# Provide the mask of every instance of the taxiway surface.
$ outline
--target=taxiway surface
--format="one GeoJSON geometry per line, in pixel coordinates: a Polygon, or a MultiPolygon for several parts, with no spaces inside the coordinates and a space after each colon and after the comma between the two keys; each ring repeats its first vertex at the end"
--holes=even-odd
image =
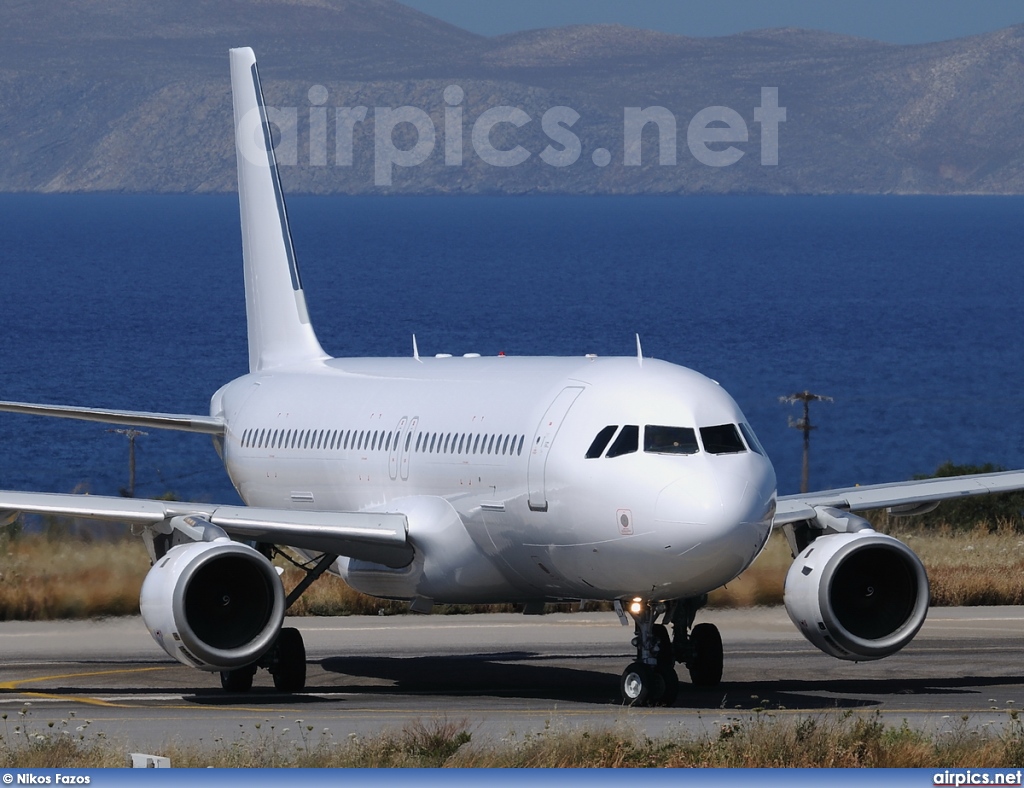
{"type": "Polygon", "coordinates": [[[0,622],[0,711],[40,729],[51,722],[73,728],[88,721],[88,732],[122,740],[130,748],[155,750],[170,739],[188,743],[256,737],[274,725],[275,735],[294,737],[310,729],[317,738],[326,728],[335,741],[441,717],[467,724],[475,739],[522,737],[550,728],[606,728],[622,726],[660,736],[681,730],[715,732],[723,724],[767,710],[779,715],[850,711],[855,714],[882,713],[889,723],[903,721],[930,732],[967,725],[1005,725],[1013,710],[1024,707],[1024,607],[933,609],[921,633],[907,649],[885,660],[855,664],[827,657],[801,638],[782,608],[703,612],[697,620],[717,623],[726,643],[724,683],[714,690],[692,691],[682,665],[683,686],[674,708],[632,709],[620,705],[617,678],[630,659],[632,633],[611,613],[528,617],[512,615],[309,618],[290,620],[304,635],[309,663],[306,691],[293,696],[275,692],[270,675],[261,670],[251,693],[230,695],[220,689],[218,676],[186,668],[165,657],[137,618],[84,622],[0,622]]]}

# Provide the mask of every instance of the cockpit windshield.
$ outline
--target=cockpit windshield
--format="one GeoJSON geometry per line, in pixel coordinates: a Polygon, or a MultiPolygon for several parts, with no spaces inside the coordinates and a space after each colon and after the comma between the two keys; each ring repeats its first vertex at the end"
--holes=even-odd
{"type": "Polygon", "coordinates": [[[649,453],[666,454],[696,454],[699,450],[695,432],[692,428],[648,425],[644,429],[644,451],[649,453]]]}
{"type": "Polygon", "coordinates": [[[638,450],[639,438],[639,427],[635,425],[625,425],[619,433],[608,450],[605,456],[609,458],[616,457],[636,452],[638,450]]]}
{"type": "Polygon", "coordinates": [[[713,454],[723,454],[744,452],[746,449],[735,424],[724,424],[722,425],[700,428],[701,440],[706,451],[713,454]]]}
{"type": "Polygon", "coordinates": [[[587,459],[591,459],[600,458],[612,437],[618,428],[617,425],[611,425],[603,428],[595,438],[585,455],[587,459]]]}
{"type": "MultiPolygon", "coordinates": [[[[748,424],[725,424],[698,428],[656,425],[643,426],[643,452],[652,454],[693,455],[702,451],[718,455],[745,452],[749,450],[763,455],[764,451],[748,424]]],[[[641,428],[636,425],[609,425],[599,431],[585,454],[586,459],[611,458],[634,453],[639,449],[641,428]]]]}
{"type": "Polygon", "coordinates": [[[764,456],[766,455],[766,453],[749,424],[743,423],[741,422],[739,426],[747,443],[749,448],[753,451],[764,456]]]}

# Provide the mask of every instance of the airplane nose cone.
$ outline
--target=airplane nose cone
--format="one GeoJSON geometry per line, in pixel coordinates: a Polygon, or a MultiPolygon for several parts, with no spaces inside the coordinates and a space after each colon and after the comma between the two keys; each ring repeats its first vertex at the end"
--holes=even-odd
{"type": "Polygon", "coordinates": [[[657,500],[655,510],[655,518],[658,522],[695,524],[705,522],[716,517],[721,507],[721,497],[714,477],[705,465],[688,469],[686,473],[663,489],[657,500]]]}
{"type": "Polygon", "coordinates": [[[707,529],[707,536],[745,524],[761,523],[766,519],[775,489],[775,476],[770,464],[758,457],[726,466],[715,467],[710,463],[691,469],[661,491],[656,504],[655,516],[658,521],[669,523],[684,523],[707,529]]]}
{"type": "Polygon", "coordinates": [[[771,530],[771,517],[775,488],[774,472],[769,462],[759,455],[712,457],[700,468],[694,468],[663,489],[656,503],[655,515],[659,530],[666,542],[673,545],[672,552],[692,559],[702,556],[720,568],[725,582],[741,572],[760,552],[771,530]]]}
{"type": "Polygon", "coordinates": [[[774,473],[769,474],[765,473],[764,463],[756,461],[748,467],[738,472],[723,472],[716,474],[715,480],[720,500],[720,507],[718,511],[719,525],[728,528],[730,523],[734,525],[745,524],[771,527],[769,511],[774,495],[774,473]]]}

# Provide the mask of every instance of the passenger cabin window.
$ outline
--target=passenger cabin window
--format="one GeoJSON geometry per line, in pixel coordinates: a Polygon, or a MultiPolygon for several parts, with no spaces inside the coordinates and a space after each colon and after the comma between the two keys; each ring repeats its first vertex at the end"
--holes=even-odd
{"type": "Polygon", "coordinates": [[[644,435],[644,451],[650,453],[688,455],[696,454],[699,450],[695,430],[688,427],[679,427],[646,425],[644,435]]]}
{"type": "Polygon", "coordinates": [[[639,444],[639,427],[636,425],[626,425],[622,429],[607,452],[606,457],[611,458],[637,452],[639,444]]]}
{"type": "Polygon", "coordinates": [[[609,425],[602,429],[595,438],[586,453],[585,458],[589,459],[600,458],[608,444],[618,427],[617,425],[609,425]]]}
{"type": "Polygon", "coordinates": [[[700,428],[701,439],[706,451],[713,454],[743,453],[746,449],[740,437],[739,432],[735,424],[725,424],[716,426],[700,428]]]}

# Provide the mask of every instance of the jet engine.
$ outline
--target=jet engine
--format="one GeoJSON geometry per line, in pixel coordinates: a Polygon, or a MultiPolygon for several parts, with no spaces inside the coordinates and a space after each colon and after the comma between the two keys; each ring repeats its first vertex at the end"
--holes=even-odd
{"type": "Polygon", "coordinates": [[[898,651],[913,639],[925,620],[929,601],[929,585],[923,565],[910,548],[894,538],[868,530],[853,533],[837,533],[818,537],[797,556],[788,572],[785,583],[785,606],[791,619],[805,637],[820,650],[837,658],[855,661],[880,659],[898,651]]]}
{"type": "Polygon", "coordinates": [[[140,601],[142,617],[155,640],[170,655],[186,665],[210,671],[229,670],[254,663],[273,645],[283,622],[285,603],[283,587],[275,569],[268,559],[251,547],[222,537],[214,540],[182,544],[172,548],[156,561],[143,582],[140,601]]]}

